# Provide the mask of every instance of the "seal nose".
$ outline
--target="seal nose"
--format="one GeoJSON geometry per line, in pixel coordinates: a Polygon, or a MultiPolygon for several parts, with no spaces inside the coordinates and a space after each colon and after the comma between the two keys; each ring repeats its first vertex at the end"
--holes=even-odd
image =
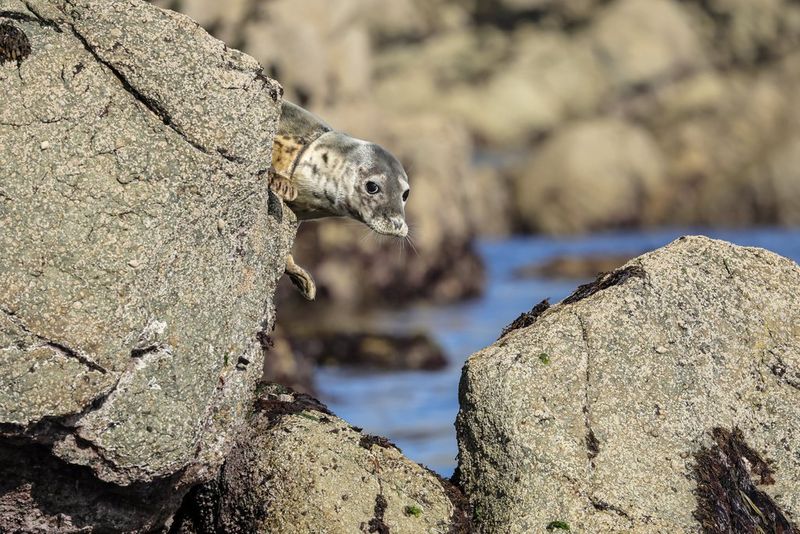
{"type": "Polygon", "coordinates": [[[405,237],[408,232],[408,228],[406,222],[402,219],[392,219],[391,222],[394,232],[393,230],[394,235],[401,237],[405,237]]]}

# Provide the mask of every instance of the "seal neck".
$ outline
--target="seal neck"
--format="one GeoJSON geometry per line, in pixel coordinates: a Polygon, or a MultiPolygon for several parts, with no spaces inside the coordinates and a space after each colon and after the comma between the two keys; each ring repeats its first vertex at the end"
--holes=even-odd
{"type": "Polygon", "coordinates": [[[278,128],[273,143],[273,166],[275,170],[287,177],[291,178],[296,167],[297,163],[308,146],[325,133],[332,131],[331,127],[315,115],[299,106],[287,101],[282,101],[281,116],[278,128]]]}

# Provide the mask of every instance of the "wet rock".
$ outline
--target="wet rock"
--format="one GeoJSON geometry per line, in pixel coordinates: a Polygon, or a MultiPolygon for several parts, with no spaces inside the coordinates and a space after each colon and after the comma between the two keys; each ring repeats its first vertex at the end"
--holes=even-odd
{"type": "Polygon", "coordinates": [[[551,258],[543,262],[520,267],[514,270],[513,276],[520,279],[537,278],[570,279],[574,280],[589,279],[596,276],[600,273],[612,271],[631,259],[631,255],[623,255],[615,254],[599,255],[575,256],[559,256],[551,258]]]}
{"type": "Polygon", "coordinates": [[[417,532],[469,533],[469,522],[463,498],[455,487],[421,466],[406,459],[399,450],[383,438],[365,435],[331,413],[319,402],[277,386],[264,386],[248,430],[230,455],[217,479],[188,494],[174,525],[174,531],[185,533],[236,532],[417,532]]]}
{"type": "Polygon", "coordinates": [[[520,227],[530,231],[559,234],[584,232],[598,229],[636,226],[646,224],[656,217],[656,202],[666,185],[665,165],[659,148],[647,132],[629,123],[613,119],[600,119],[576,124],[560,131],[545,142],[541,148],[521,170],[515,182],[515,198],[520,227]]]}
{"type": "Polygon", "coordinates": [[[474,508],[479,532],[529,532],[560,524],[581,532],[692,532],[727,525],[756,525],[768,533],[793,524],[800,513],[800,494],[796,482],[800,474],[798,425],[800,421],[800,268],[793,262],[761,249],[741,247],[701,237],[686,237],[636,259],[540,314],[530,327],[518,329],[468,359],[462,377],[457,425],[459,444],[459,479],[474,508]]]}
{"type": "Polygon", "coordinates": [[[447,366],[447,360],[442,350],[429,335],[420,333],[412,334],[394,334],[377,331],[311,331],[295,330],[291,338],[292,349],[302,359],[310,359],[320,365],[329,366],[355,366],[361,369],[366,368],[389,370],[438,370],[447,366]]]}
{"type": "Polygon", "coordinates": [[[279,112],[279,85],[263,76],[255,60],[225,46],[185,17],[140,2],[67,1],[0,2],[0,23],[11,23],[27,36],[31,51],[22,61],[0,64],[3,103],[0,110],[0,265],[4,277],[0,289],[0,469],[10,474],[0,493],[0,531],[72,531],[83,528],[107,531],[147,531],[162,524],[190,486],[212,476],[222,462],[252,401],[252,389],[261,372],[262,356],[257,334],[275,320],[272,296],[293,238],[294,223],[279,224],[266,214],[267,194],[262,174],[270,159],[271,140],[279,112]],[[24,468],[17,463],[28,450],[46,467],[24,468]],[[82,493],[76,502],[73,479],[82,493]]]}

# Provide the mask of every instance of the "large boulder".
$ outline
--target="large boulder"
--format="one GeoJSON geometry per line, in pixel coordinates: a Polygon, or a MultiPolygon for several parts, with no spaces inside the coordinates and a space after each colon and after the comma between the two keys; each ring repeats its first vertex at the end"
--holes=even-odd
{"type": "Polygon", "coordinates": [[[705,51],[688,14],[679,3],[668,0],[619,0],[610,3],[596,18],[590,31],[591,40],[598,61],[606,70],[614,88],[620,92],[669,81],[673,78],[707,67],[707,60],[705,51]]]}
{"type": "Polygon", "coordinates": [[[777,66],[770,74],[751,75],[734,72],[723,74],[710,72],[691,77],[665,87],[655,99],[636,110],[634,119],[650,130],[664,156],[666,172],[671,182],[663,201],[669,208],[660,219],[663,223],[720,225],[771,224],[781,222],[777,209],[784,201],[768,178],[773,155],[782,159],[776,152],[799,130],[791,122],[794,93],[791,89],[800,78],[777,66]]]}
{"type": "Polygon", "coordinates": [[[21,55],[0,65],[3,103],[0,109],[0,382],[0,469],[5,474],[0,491],[0,529],[4,531],[145,531],[161,525],[191,485],[215,475],[253,399],[253,387],[263,368],[259,332],[270,328],[274,320],[273,293],[294,235],[294,218],[275,198],[270,202],[263,174],[271,162],[271,142],[280,108],[280,86],[263,75],[256,61],[214,39],[188,18],[136,1],[0,1],[0,31],[13,34],[21,55]]]}
{"type": "Polygon", "coordinates": [[[480,532],[529,532],[567,528],[580,532],[699,532],[755,532],[789,532],[800,516],[800,432],[800,267],[791,261],[761,249],[745,248],[701,237],[687,237],[635,259],[549,309],[542,305],[520,319],[500,341],[470,357],[463,370],[457,426],[459,445],[459,480],[473,505],[480,532]]]}
{"type": "Polygon", "coordinates": [[[584,232],[592,230],[641,225],[652,222],[659,212],[658,203],[666,186],[665,164],[660,150],[648,132],[628,122],[615,119],[597,119],[574,124],[557,132],[519,169],[514,184],[514,200],[519,227],[525,230],[553,234],[584,232]]]}
{"type": "Polygon", "coordinates": [[[260,395],[247,432],[243,433],[217,479],[190,493],[176,518],[172,531],[183,534],[281,532],[408,532],[467,534],[470,525],[465,501],[457,488],[416,463],[410,461],[392,444],[384,438],[364,434],[329,412],[326,407],[308,396],[291,392],[280,386],[266,385],[260,389],[260,395]]]}

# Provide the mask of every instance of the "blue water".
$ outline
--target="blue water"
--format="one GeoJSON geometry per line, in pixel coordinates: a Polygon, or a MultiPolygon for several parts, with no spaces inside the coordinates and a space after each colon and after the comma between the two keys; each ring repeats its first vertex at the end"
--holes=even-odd
{"type": "Polygon", "coordinates": [[[582,280],[514,279],[513,272],[516,268],[559,256],[596,254],[635,255],[664,245],[685,234],[703,234],[742,245],[762,247],[800,262],[800,229],[708,230],[686,229],[649,232],[608,233],[571,238],[529,237],[479,243],[479,249],[487,266],[487,288],[482,298],[456,305],[436,307],[416,307],[397,313],[382,315],[376,319],[384,328],[402,331],[430,331],[449,355],[450,366],[439,372],[408,372],[370,373],[339,368],[321,368],[316,378],[322,398],[339,416],[370,433],[386,436],[397,444],[409,457],[448,477],[454,469],[457,450],[454,423],[458,408],[457,392],[461,366],[470,354],[494,342],[504,326],[546,297],[554,303],[571,293],[582,280]]]}

